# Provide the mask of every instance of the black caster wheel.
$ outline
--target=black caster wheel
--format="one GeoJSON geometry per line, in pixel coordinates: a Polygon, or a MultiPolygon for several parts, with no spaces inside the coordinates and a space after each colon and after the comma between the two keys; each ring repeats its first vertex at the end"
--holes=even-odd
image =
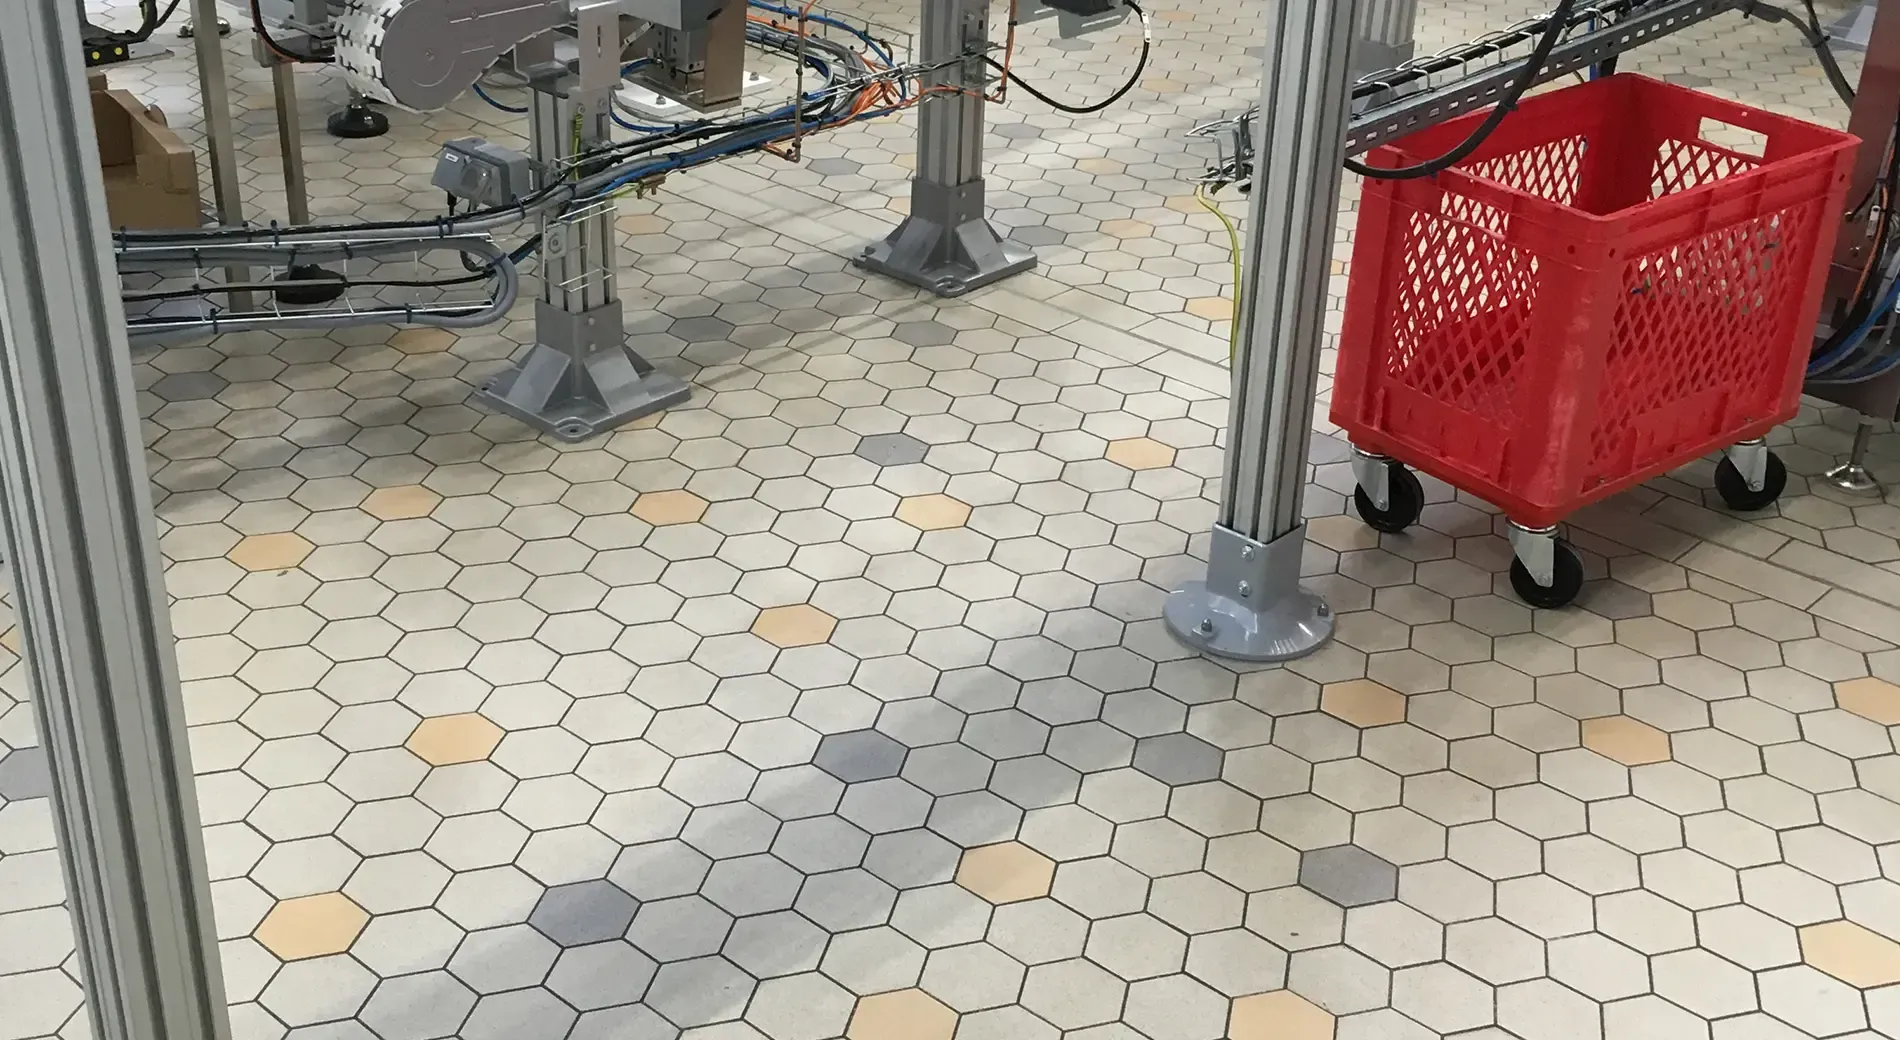
{"type": "Polygon", "coordinates": [[[1388,490],[1388,501],[1386,509],[1378,509],[1363,488],[1355,487],[1354,504],[1360,517],[1368,526],[1385,533],[1400,533],[1418,521],[1424,505],[1424,491],[1418,477],[1401,463],[1391,461],[1386,463],[1388,490]]]}
{"type": "Polygon", "coordinates": [[[1744,478],[1729,458],[1725,456],[1718,462],[1714,474],[1716,489],[1729,508],[1739,512],[1749,512],[1764,509],[1775,502],[1786,487],[1787,473],[1784,464],[1774,452],[1768,450],[1763,485],[1759,491],[1749,488],[1744,478]]]}
{"type": "Polygon", "coordinates": [[[371,107],[367,101],[359,100],[350,104],[344,109],[330,115],[325,125],[330,136],[346,139],[364,139],[382,136],[389,131],[390,124],[387,116],[371,107]]]}
{"type": "Polygon", "coordinates": [[[1553,583],[1549,586],[1538,585],[1520,560],[1514,559],[1510,571],[1510,581],[1519,598],[1532,607],[1543,609],[1554,609],[1569,605],[1581,591],[1584,581],[1583,569],[1580,558],[1566,542],[1557,539],[1553,547],[1553,583]]]}

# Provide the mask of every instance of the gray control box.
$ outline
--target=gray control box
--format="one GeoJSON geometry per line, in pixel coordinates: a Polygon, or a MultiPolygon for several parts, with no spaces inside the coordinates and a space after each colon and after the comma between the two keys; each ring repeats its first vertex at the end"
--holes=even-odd
{"type": "Polygon", "coordinates": [[[475,136],[446,142],[432,178],[435,186],[477,208],[505,206],[518,200],[531,191],[529,158],[525,153],[495,145],[475,136]]]}

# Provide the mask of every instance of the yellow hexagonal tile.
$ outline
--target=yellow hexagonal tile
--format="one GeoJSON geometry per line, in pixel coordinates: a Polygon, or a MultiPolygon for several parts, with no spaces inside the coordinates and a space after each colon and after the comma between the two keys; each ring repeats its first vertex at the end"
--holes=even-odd
{"type": "Polygon", "coordinates": [[[1335,1035],[1335,1021],[1333,1015],[1290,991],[1282,991],[1239,997],[1232,1002],[1227,1036],[1232,1040],[1331,1040],[1335,1035]]]}
{"type": "Polygon", "coordinates": [[[899,504],[895,512],[896,518],[921,530],[940,530],[963,526],[968,520],[971,510],[969,505],[947,495],[939,494],[931,494],[904,498],[899,504]]]}
{"type": "Polygon", "coordinates": [[[298,566],[316,547],[301,536],[291,532],[246,536],[227,553],[227,559],[249,571],[264,571],[283,570],[298,566]]]}
{"type": "Polygon", "coordinates": [[[1599,754],[1625,765],[1632,766],[1662,762],[1671,759],[1671,746],[1668,734],[1639,720],[1625,716],[1609,716],[1583,720],[1581,725],[1583,745],[1599,754]]]}
{"type": "Polygon", "coordinates": [[[781,648],[820,644],[829,639],[838,622],[833,616],[808,604],[795,604],[764,609],[756,618],[751,630],[755,635],[781,648]]]}
{"type": "Polygon", "coordinates": [[[1116,219],[1102,222],[1099,229],[1102,233],[1120,239],[1150,238],[1153,233],[1153,226],[1143,221],[1131,219],[1116,219]]]}
{"type": "Polygon", "coordinates": [[[630,510],[632,514],[656,526],[664,526],[696,522],[703,516],[708,507],[707,500],[682,489],[645,493],[638,496],[630,510]]]}
{"type": "Polygon", "coordinates": [[[342,953],[348,950],[368,922],[369,914],[339,891],[279,901],[253,932],[254,938],[282,960],[290,961],[342,953]]]}
{"type": "Polygon", "coordinates": [[[435,353],[445,351],[454,346],[457,338],[450,330],[429,328],[415,328],[401,331],[391,338],[389,346],[406,354],[435,353]]]}
{"type": "Polygon", "coordinates": [[[1234,302],[1227,297],[1213,296],[1211,297],[1197,297],[1188,300],[1184,308],[1190,315],[1211,321],[1221,321],[1232,320],[1234,313],[1234,302]]]}
{"type": "Polygon", "coordinates": [[[1883,679],[1868,677],[1835,684],[1836,701],[1843,709],[1884,725],[1900,725],[1900,687],[1883,679]]]}
{"type": "Polygon", "coordinates": [[[382,521],[422,518],[428,516],[441,501],[442,496],[430,489],[419,485],[406,485],[377,489],[367,496],[359,508],[382,521]]]}
{"type": "Polygon", "coordinates": [[[1140,437],[1114,441],[1109,444],[1104,455],[1109,460],[1132,470],[1143,470],[1163,468],[1173,464],[1176,453],[1174,448],[1147,437],[1140,437]]]}
{"type": "Polygon", "coordinates": [[[973,848],[963,853],[955,879],[958,884],[994,904],[1005,904],[1043,897],[1050,891],[1056,863],[1020,842],[1011,841],[973,848]]]}
{"type": "Polygon", "coordinates": [[[405,742],[408,749],[429,764],[437,766],[479,761],[488,758],[503,736],[503,729],[477,712],[429,718],[420,723],[405,742]]]}
{"type": "Polygon", "coordinates": [[[913,988],[864,997],[859,1000],[847,1028],[846,1037],[850,1040],[950,1040],[957,1028],[958,1017],[955,1012],[922,990],[913,988]]]}
{"type": "Polygon", "coordinates": [[[616,226],[625,233],[631,235],[654,235],[663,234],[670,228],[670,222],[656,214],[628,214],[619,216],[616,220],[616,226]]]}
{"type": "Polygon", "coordinates": [[[1368,728],[1399,722],[1405,718],[1406,701],[1403,695],[1379,683],[1364,679],[1326,685],[1322,692],[1320,708],[1326,713],[1359,727],[1368,728]]]}
{"type": "Polygon", "coordinates": [[[1799,933],[1803,959],[1811,966],[1846,983],[1862,988],[1873,988],[1900,982],[1900,944],[1855,923],[1842,920],[1803,927],[1799,933]]]}

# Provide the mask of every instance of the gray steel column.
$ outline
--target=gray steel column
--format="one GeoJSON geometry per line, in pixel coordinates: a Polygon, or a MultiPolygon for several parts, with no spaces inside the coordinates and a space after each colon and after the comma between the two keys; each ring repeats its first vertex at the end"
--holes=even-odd
{"type": "MultiPolygon", "coordinates": [[[[223,39],[217,30],[218,20],[216,0],[190,0],[194,26],[211,26],[213,30],[193,33],[205,137],[212,178],[215,212],[220,225],[235,226],[244,223],[243,209],[235,150],[235,135],[229,105],[229,88],[222,49],[223,39]]],[[[252,293],[242,292],[228,295],[230,310],[249,311],[253,306],[252,293]]],[[[247,282],[250,276],[245,269],[235,268],[227,270],[227,280],[233,283],[247,282]]]]}
{"type": "Polygon", "coordinates": [[[982,58],[988,47],[988,0],[924,0],[919,48],[921,61],[932,64],[966,56],[964,61],[931,72],[923,78],[923,90],[954,88],[959,93],[939,93],[920,102],[917,158],[909,216],[883,241],[867,246],[856,262],[868,269],[925,288],[941,296],[955,296],[1035,266],[1035,256],[1028,247],[1001,238],[987,221],[982,171],[983,93],[989,81],[982,58]]]}
{"type": "Polygon", "coordinates": [[[1241,349],[1235,361],[1221,513],[1212,535],[1207,579],[1182,585],[1166,601],[1165,620],[1180,639],[1212,653],[1247,660],[1280,660],[1308,654],[1330,638],[1334,623],[1328,605],[1298,585],[1304,538],[1303,507],[1331,253],[1338,209],[1349,93],[1349,52],[1357,3],[1326,0],[1272,0],[1268,6],[1268,42],[1245,256],[1241,349]]]}
{"type": "MultiPolygon", "coordinates": [[[[579,201],[567,212],[544,217],[541,224],[542,293],[535,310],[535,344],[513,367],[492,377],[475,393],[476,400],[564,441],[577,442],[689,399],[692,387],[678,377],[657,369],[628,345],[617,287],[617,205],[610,197],[579,201]]],[[[544,179],[561,176],[578,151],[590,150],[611,140],[610,96],[620,82],[619,11],[616,0],[595,0],[576,9],[580,53],[577,74],[556,63],[529,70],[531,137],[534,158],[544,179]]]]}
{"type": "Polygon", "coordinates": [[[295,65],[274,55],[266,54],[271,74],[286,197],[286,215],[289,225],[301,225],[310,223],[308,199],[295,78],[295,65]]]}
{"type": "Polygon", "coordinates": [[[161,578],[116,271],[107,247],[99,156],[80,66],[78,22],[68,0],[16,0],[0,42],[0,480],[4,485],[3,523],[39,731],[53,774],[55,820],[94,1035],[101,1040],[227,1040],[229,1032],[172,638],[161,578]]]}

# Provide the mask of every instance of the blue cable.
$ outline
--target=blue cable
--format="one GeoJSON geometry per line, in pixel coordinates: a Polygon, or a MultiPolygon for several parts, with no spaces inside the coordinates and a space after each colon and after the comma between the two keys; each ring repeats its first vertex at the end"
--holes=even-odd
{"type": "Polygon", "coordinates": [[[1900,299],[1900,279],[1896,279],[1889,291],[1847,338],[1830,353],[1809,363],[1806,373],[1809,378],[1820,378],[1837,366],[1858,348],[1876,321],[1884,314],[1891,310],[1900,299]]]}
{"type": "Polygon", "coordinates": [[[514,107],[501,103],[487,93],[480,84],[476,83],[472,88],[479,98],[491,106],[504,112],[512,114],[524,114],[528,112],[528,107],[514,107]]]}
{"type": "Polygon", "coordinates": [[[1876,367],[1835,376],[1812,380],[1815,384],[1826,385],[1847,385],[1867,382],[1900,367],[1900,352],[1896,352],[1876,367]]]}
{"type": "Polygon", "coordinates": [[[676,125],[652,126],[633,123],[621,116],[617,108],[610,104],[609,113],[615,124],[628,131],[645,134],[671,132],[680,128],[676,125]]]}

